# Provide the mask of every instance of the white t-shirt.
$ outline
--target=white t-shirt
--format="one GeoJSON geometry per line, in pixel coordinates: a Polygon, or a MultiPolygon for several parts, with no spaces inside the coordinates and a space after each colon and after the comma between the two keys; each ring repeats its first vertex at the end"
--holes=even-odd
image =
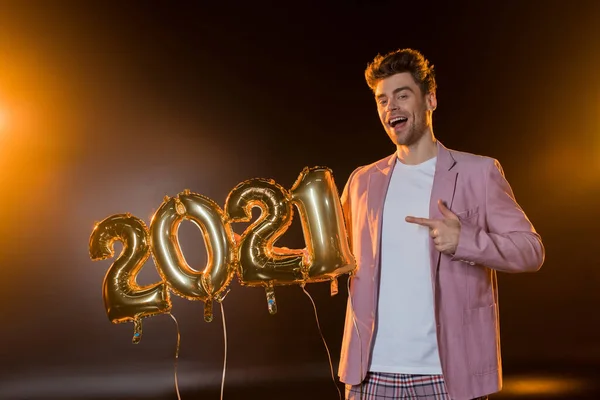
{"type": "Polygon", "coordinates": [[[417,374],[442,374],[438,350],[434,311],[429,248],[429,228],[415,224],[407,223],[404,217],[411,216],[428,218],[430,199],[436,164],[436,157],[417,165],[407,165],[396,159],[384,205],[381,245],[381,267],[377,322],[372,359],[370,370],[378,372],[417,374]]]}

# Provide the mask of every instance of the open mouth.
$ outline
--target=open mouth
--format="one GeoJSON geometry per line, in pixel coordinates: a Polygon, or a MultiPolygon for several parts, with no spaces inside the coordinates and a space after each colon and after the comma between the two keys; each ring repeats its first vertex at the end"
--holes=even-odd
{"type": "Polygon", "coordinates": [[[407,121],[407,118],[405,117],[395,117],[389,120],[389,125],[393,128],[400,124],[401,124],[407,121]]]}

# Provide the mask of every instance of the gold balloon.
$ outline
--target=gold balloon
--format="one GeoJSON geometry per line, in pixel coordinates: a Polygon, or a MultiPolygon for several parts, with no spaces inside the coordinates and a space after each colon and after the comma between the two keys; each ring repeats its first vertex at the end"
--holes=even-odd
{"type": "Polygon", "coordinates": [[[304,266],[307,277],[306,282],[331,281],[333,295],[337,290],[336,276],[356,270],[356,263],[350,250],[343,212],[332,172],[329,168],[321,167],[313,168],[304,168],[290,191],[293,204],[297,207],[300,213],[308,258],[306,265],[304,266]]]}
{"type": "Polygon", "coordinates": [[[276,313],[276,304],[273,289],[273,285],[282,285],[297,284],[303,281],[302,267],[303,255],[301,250],[280,249],[276,252],[273,247],[275,241],[280,238],[292,222],[293,211],[288,192],[282,187],[271,180],[256,178],[241,182],[228,195],[225,208],[230,222],[247,222],[251,220],[253,207],[261,208],[261,216],[249,226],[241,236],[238,245],[239,278],[242,285],[253,286],[265,286],[269,310],[271,314],[276,313]]]}
{"type": "Polygon", "coordinates": [[[92,260],[101,260],[114,257],[114,242],[118,240],[123,243],[123,249],[120,255],[111,266],[105,276],[103,284],[103,298],[108,317],[113,323],[134,322],[134,332],[133,343],[139,343],[142,335],[141,318],[169,312],[171,308],[169,293],[165,283],[161,282],[146,286],[139,286],[136,281],[137,275],[150,255],[149,236],[148,230],[143,221],[129,214],[117,214],[109,217],[96,225],[90,237],[89,248],[90,255],[92,260]]]}
{"type": "Polygon", "coordinates": [[[202,300],[205,304],[205,319],[208,323],[212,318],[212,299],[220,300],[235,272],[235,239],[230,225],[225,222],[223,211],[214,201],[204,196],[190,192],[186,190],[175,198],[167,198],[156,212],[151,222],[152,253],[159,271],[171,289],[178,295],[191,300],[202,300]],[[207,264],[201,272],[193,269],[188,265],[182,253],[177,236],[179,225],[184,219],[188,219],[201,229],[203,235],[208,257],[207,264]]]}
{"type": "Polygon", "coordinates": [[[226,201],[225,209],[230,222],[247,222],[251,220],[253,207],[261,208],[261,216],[247,228],[240,238],[238,258],[240,269],[240,279],[242,284],[251,286],[272,284],[294,284],[302,282],[302,254],[301,250],[276,253],[273,248],[274,242],[282,236],[291,223],[293,209],[289,200],[287,190],[270,180],[258,179],[251,179],[236,186],[230,193],[226,201]]]}

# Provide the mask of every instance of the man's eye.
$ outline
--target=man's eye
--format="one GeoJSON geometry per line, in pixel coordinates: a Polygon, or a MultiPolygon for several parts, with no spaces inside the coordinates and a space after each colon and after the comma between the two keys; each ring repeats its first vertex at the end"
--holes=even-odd
{"type": "Polygon", "coordinates": [[[407,99],[408,97],[408,95],[406,94],[400,94],[399,97],[401,99],[407,99]]]}
{"type": "Polygon", "coordinates": [[[387,100],[380,100],[379,103],[380,106],[385,106],[383,105],[387,104],[387,100]]]}

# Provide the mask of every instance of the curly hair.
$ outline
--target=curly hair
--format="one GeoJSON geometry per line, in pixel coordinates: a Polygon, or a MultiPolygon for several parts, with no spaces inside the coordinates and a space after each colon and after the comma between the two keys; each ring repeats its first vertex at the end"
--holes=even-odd
{"type": "Polygon", "coordinates": [[[374,93],[378,82],[383,79],[390,77],[398,73],[409,72],[424,94],[435,92],[437,87],[435,79],[434,66],[429,63],[419,51],[411,49],[399,49],[383,55],[378,54],[371,63],[369,63],[365,71],[365,78],[368,85],[374,93]]]}

